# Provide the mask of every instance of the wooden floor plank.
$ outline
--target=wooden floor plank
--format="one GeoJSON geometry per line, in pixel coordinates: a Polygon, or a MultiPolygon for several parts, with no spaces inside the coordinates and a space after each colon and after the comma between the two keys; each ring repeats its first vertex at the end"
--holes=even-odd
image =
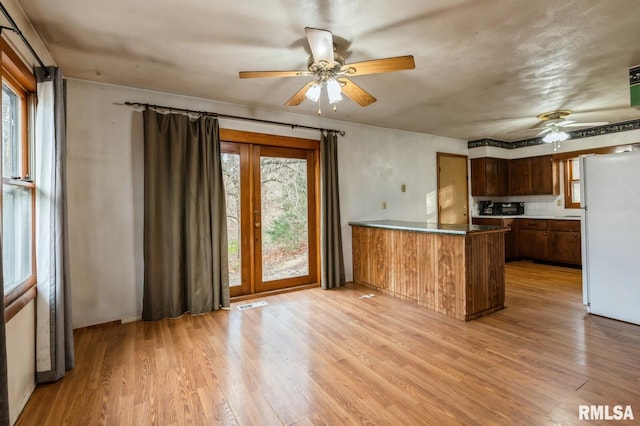
{"type": "Polygon", "coordinates": [[[578,424],[578,405],[620,404],[632,406],[637,420],[640,416],[640,326],[589,315],[582,303],[580,270],[523,262],[506,264],[506,309],[470,322],[459,321],[354,284],[329,292],[317,288],[265,297],[268,306],[240,311],[236,309],[161,321],[111,325],[75,331],[76,368],[55,384],[38,386],[18,421],[18,425],[155,424],[326,425],[347,424],[578,424]]]}

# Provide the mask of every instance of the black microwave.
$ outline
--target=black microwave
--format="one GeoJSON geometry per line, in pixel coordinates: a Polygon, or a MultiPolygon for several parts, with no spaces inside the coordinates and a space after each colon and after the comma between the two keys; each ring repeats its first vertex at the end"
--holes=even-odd
{"type": "Polygon", "coordinates": [[[483,201],[479,201],[479,213],[482,215],[494,215],[498,216],[507,215],[524,215],[524,202],[503,202],[483,201]]]}
{"type": "Polygon", "coordinates": [[[524,202],[494,202],[494,206],[493,210],[495,215],[524,215],[524,202]]]}

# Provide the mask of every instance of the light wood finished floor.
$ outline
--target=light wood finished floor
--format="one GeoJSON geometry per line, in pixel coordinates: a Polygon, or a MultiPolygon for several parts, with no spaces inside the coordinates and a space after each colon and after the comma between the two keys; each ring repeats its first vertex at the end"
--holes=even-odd
{"type": "Polygon", "coordinates": [[[640,327],[587,314],[581,302],[580,271],[521,262],[507,264],[506,310],[465,323],[363,288],[351,286],[333,291],[314,289],[266,297],[269,306],[241,311],[237,310],[149,323],[141,322],[75,331],[77,367],[56,384],[38,387],[17,423],[21,425],[145,425],[228,424],[251,425],[365,424],[394,425],[497,424],[501,425],[578,424],[578,404],[631,404],[636,420],[640,419],[640,327]],[[373,292],[374,298],[359,298],[373,292]]]}

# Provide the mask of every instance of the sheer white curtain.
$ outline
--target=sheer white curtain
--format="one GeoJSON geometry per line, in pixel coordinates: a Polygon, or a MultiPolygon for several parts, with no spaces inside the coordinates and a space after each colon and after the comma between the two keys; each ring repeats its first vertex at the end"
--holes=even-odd
{"type": "Polygon", "coordinates": [[[37,280],[36,359],[37,382],[41,383],[57,381],[74,365],[73,339],[70,306],[71,302],[68,261],[67,215],[66,210],[66,122],[64,83],[60,69],[52,67],[36,69],[38,103],[36,113],[35,140],[35,177],[37,190],[36,195],[36,256],[37,280]]]}
{"type": "MultiPolygon", "coordinates": [[[[0,426],[10,425],[9,416],[8,391],[6,340],[4,305],[4,289],[2,255],[2,238],[1,225],[0,228],[0,296],[2,296],[0,299],[0,426]]],[[[1,164],[0,166],[0,173],[1,171],[1,164]]]]}

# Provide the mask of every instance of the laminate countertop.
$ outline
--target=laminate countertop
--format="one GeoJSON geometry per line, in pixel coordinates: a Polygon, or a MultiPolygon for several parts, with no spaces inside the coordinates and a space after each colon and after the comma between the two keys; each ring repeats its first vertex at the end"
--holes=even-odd
{"type": "Polygon", "coordinates": [[[530,215],[526,214],[522,215],[478,215],[474,214],[471,218],[506,219],[532,219],[555,220],[581,220],[581,215],[530,215]]]}
{"type": "Polygon", "coordinates": [[[356,226],[378,228],[393,230],[397,230],[427,233],[463,235],[492,232],[504,232],[509,229],[499,226],[477,225],[467,225],[441,224],[425,222],[399,221],[395,220],[379,220],[375,221],[355,221],[349,222],[349,225],[356,226]]]}

